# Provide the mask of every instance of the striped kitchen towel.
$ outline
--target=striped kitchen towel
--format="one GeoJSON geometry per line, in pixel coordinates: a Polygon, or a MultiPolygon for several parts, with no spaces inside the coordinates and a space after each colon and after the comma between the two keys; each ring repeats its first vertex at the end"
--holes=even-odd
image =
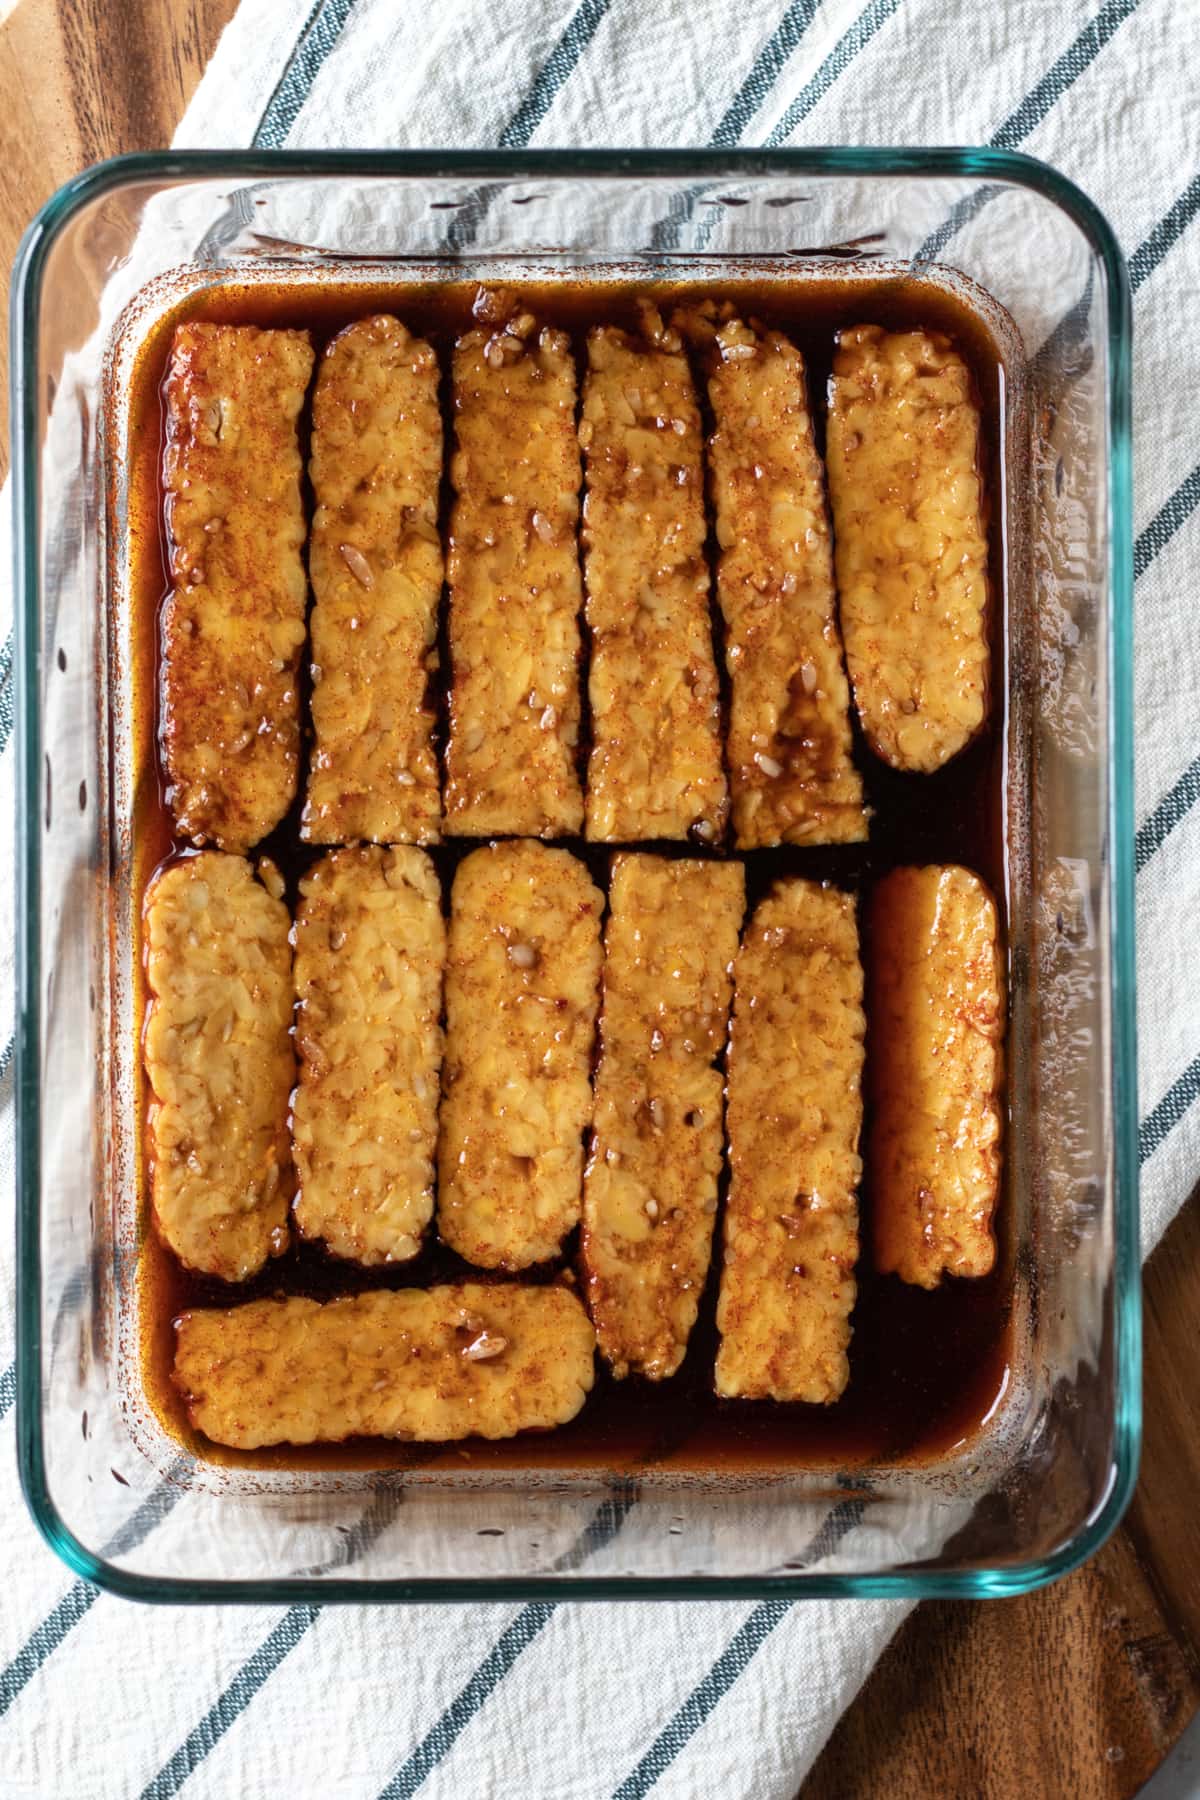
{"type": "MultiPolygon", "coordinates": [[[[1200,1173],[1200,972],[1184,938],[1200,895],[1200,667],[1187,570],[1200,551],[1200,348],[1191,321],[1200,284],[1198,118],[1190,63],[1196,11],[1181,0],[726,0],[453,0],[419,9],[409,0],[244,0],[177,134],[179,146],[990,144],[1032,151],[1077,180],[1107,212],[1129,256],[1136,304],[1137,846],[1141,1013],[1141,1151],[1146,1245],[1154,1243],[1200,1173]]],[[[0,1793],[8,1800],[303,1796],[526,1796],[531,1799],[789,1800],[821,1746],[906,1611],[901,1603],[528,1604],[442,1608],[136,1609],[70,1577],[38,1538],[19,1501],[12,1447],[12,1230],[0,1228],[0,1499],[5,1525],[0,1561],[0,1793]]],[[[0,655],[0,806],[13,805],[11,639],[0,655]]],[[[0,1059],[0,1181],[7,1209],[12,1185],[10,1048],[0,1059]]],[[[9,1005],[12,884],[0,875],[0,979],[9,1005]]]]}

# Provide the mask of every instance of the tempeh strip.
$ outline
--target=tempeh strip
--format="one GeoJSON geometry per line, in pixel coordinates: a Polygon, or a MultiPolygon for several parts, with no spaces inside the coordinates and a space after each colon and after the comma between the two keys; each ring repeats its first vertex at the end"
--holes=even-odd
{"type": "Polygon", "coordinates": [[[280,822],[294,798],[298,777],[299,726],[298,669],[305,633],[306,581],[301,554],[305,533],[297,423],[314,359],[307,332],[264,330],[248,326],[189,323],[176,327],[164,388],[168,438],[163,466],[172,589],[162,615],[163,745],[170,784],[169,801],[182,836],[233,851],[247,851],[280,822]]]}
{"type": "Polygon", "coordinates": [[[312,618],[312,718],[315,737],[301,835],[312,843],[430,843],[438,839],[441,816],[438,766],[432,743],[433,715],[426,689],[437,664],[436,637],[444,567],[437,521],[443,438],[438,396],[439,371],[434,350],[389,315],[377,315],[352,324],[332,340],[321,361],[314,393],[311,473],[316,505],[308,554],[315,603],[312,618]]]}
{"type": "Polygon", "coordinates": [[[370,1265],[404,1261],[416,1255],[432,1212],[442,1034],[440,1022],[445,936],[438,877],[428,856],[420,849],[371,847],[329,853],[303,878],[295,931],[295,983],[299,1003],[296,1035],[301,1071],[292,1116],[298,1186],[294,1217],[303,1236],[322,1238],[334,1254],[370,1265]]]}
{"type": "Polygon", "coordinates": [[[984,882],[963,867],[935,865],[895,869],[875,888],[870,907],[869,995],[872,1119],[868,1158],[876,1266],[916,1285],[933,1289],[945,1274],[979,1277],[992,1270],[996,1248],[992,1228],[1001,1171],[1004,1002],[997,908],[984,882]]]}
{"type": "Polygon", "coordinates": [[[721,1341],[716,1364],[716,1391],[721,1396],[830,1404],[846,1389],[857,1254],[864,1015],[854,896],[794,878],[777,884],[753,915],[736,964],[734,1013],[729,1060],[728,1117],[732,1178],[724,1225],[724,1257],[717,1312],[721,1341]]]}
{"type": "Polygon", "coordinates": [[[590,332],[580,438],[585,450],[587,491],[584,506],[586,614],[592,637],[589,683],[593,746],[588,760],[587,837],[604,841],[685,838],[714,843],[723,834],[727,804],[720,740],[720,709],[708,597],[700,417],[690,371],[677,332],[664,330],[655,309],[644,305],[645,339],[605,325],[590,332]]]}
{"type": "Polygon", "coordinates": [[[717,594],[726,629],[726,660],[732,686],[727,748],[736,842],[743,849],[789,843],[824,844],[863,841],[868,832],[861,778],[852,760],[849,696],[836,613],[832,558],[823,477],[815,444],[802,355],[783,334],[744,322],[727,307],[718,315],[706,308],[682,317],[693,338],[707,346],[708,389],[716,426],[708,454],[718,542],[717,594]]]}
{"type": "Polygon", "coordinates": [[[174,863],[154,879],[144,900],[149,998],[143,1041],[145,1067],[152,1094],[148,1127],[152,1212],[162,1239],[187,1268],[228,1281],[246,1280],[287,1247],[292,1174],[287,1128],[288,1097],[294,1078],[291,1028],[293,999],[289,920],[277,871],[262,865],[270,893],[243,858],[210,851],[174,863]]]}
{"type": "Polygon", "coordinates": [[[630,853],[614,858],[606,932],[600,1055],[595,1084],[594,1132],[584,1187],[582,1255],[588,1302],[602,1352],[619,1378],[633,1371],[658,1380],[674,1375],[684,1356],[709,1267],[723,1145],[723,1076],[716,1064],[725,1046],[733,966],[745,901],[742,865],[664,859],[630,853]]]}
{"type": "Polygon", "coordinates": [[[878,755],[897,769],[930,773],[957,754],[979,731],[987,714],[989,678],[987,552],[979,462],[980,423],[969,370],[948,337],[936,332],[888,333],[876,326],[859,326],[840,333],[830,387],[827,457],[835,530],[837,576],[849,671],[863,731],[878,755]]]}
{"type": "Polygon", "coordinates": [[[447,1036],[440,1123],[438,1223],[442,1238],[469,1261],[486,1268],[519,1269],[555,1256],[580,1215],[583,1132],[591,1113],[590,1071],[601,959],[599,925],[604,902],[582,863],[569,853],[527,841],[489,846],[470,855],[458,867],[452,892],[445,989],[447,1036]]]}
{"type": "Polygon", "coordinates": [[[368,1292],[325,1302],[299,1297],[259,1300],[224,1310],[188,1311],[177,1320],[173,1380],[185,1397],[189,1418],[211,1441],[246,1450],[282,1443],[301,1445],[364,1436],[443,1442],[473,1436],[495,1439],[563,1424],[577,1415],[593,1383],[594,1333],[580,1302],[564,1286],[466,1285],[368,1292]]]}
{"type": "Polygon", "coordinates": [[[583,826],[583,801],[576,764],[580,710],[579,678],[581,586],[576,539],[581,471],[575,427],[576,373],[567,336],[548,327],[538,331],[532,313],[511,311],[507,297],[484,293],[475,310],[491,322],[459,339],[453,361],[457,447],[450,468],[455,494],[449,542],[451,689],[445,813],[447,830],[459,836],[518,835],[549,837],[577,834],[583,826]]]}

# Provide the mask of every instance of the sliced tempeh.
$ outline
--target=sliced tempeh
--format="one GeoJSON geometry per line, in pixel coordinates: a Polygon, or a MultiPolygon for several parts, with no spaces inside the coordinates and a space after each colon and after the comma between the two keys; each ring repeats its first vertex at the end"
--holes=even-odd
{"type": "Polygon", "coordinates": [[[564,1286],[467,1285],[371,1292],[324,1302],[298,1297],[250,1302],[231,1309],[186,1312],[178,1319],[173,1379],[185,1397],[191,1423],[213,1441],[243,1450],[281,1443],[338,1442],[355,1435],[439,1442],[475,1435],[494,1439],[566,1423],[578,1413],[593,1383],[594,1333],[580,1303],[564,1286]]]}
{"type": "Polygon", "coordinates": [[[389,315],[377,315],[348,326],[327,346],[314,391],[310,471],[316,504],[308,561],[316,603],[312,617],[312,718],[315,737],[301,835],[315,844],[436,842],[441,818],[438,769],[431,739],[434,720],[426,689],[437,664],[436,635],[444,567],[437,521],[443,438],[438,396],[439,371],[434,350],[389,315]]]}
{"type": "Polygon", "coordinates": [[[298,1186],[294,1217],[302,1235],[322,1238],[333,1253],[368,1264],[403,1261],[415,1255],[433,1211],[433,1180],[442,1038],[440,1021],[445,938],[438,878],[429,857],[420,849],[371,847],[327,854],[303,879],[295,930],[295,973],[300,1079],[294,1105],[293,1130],[298,1186]]]}
{"type": "Polygon", "coordinates": [[[597,327],[589,336],[580,440],[585,447],[587,488],[584,509],[586,613],[592,637],[589,687],[593,745],[588,765],[587,836],[593,840],[624,841],[694,837],[714,843],[723,833],[727,804],[720,740],[720,706],[709,610],[700,417],[690,371],[677,332],[665,330],[653,307],[643,306],[646,337],[633,337],[617,327],[597,327]]]}
{"type": "Polygon", "coordinates": [[[153,1215],[162,1238],[188,1268],[229,1281],[245,1280],[286,1247],[288,1206],[293,1184],[287,1128],[288,1097],[294,1078],[291,1028],[293,999],[289,922],[278,874],[264,863],[270,893],[243,858],[209,851],[173,864],[153,880],[144,902],[149,996],[143,1046],[152,1099],[148,1118],[153,1215]]]}
{"type": "Polygon", "coordinates": [[[280,822],[294,798],[298,778],[299,708],[297,677],[305,633],[306,581],[301,554],[305,533],[297,423],[314,359],[307,332],[188,322],[176,328],[164,388],[167,424],[164,476],[172,590],[163,612],[163,740],[174,816],[184,837],[246,852],[280,822]]]}
{"type": "Polygon", "coordinates": [[[864,1018],[854,896],[794,878],[776,885],[752,916],[737,962],[729,1065],[728,1116],[732,1179],[724,1226],[724,1259],[716,1318],[722,1338],[716,1362],[716,1390],[721,1396],[829,1403],[846,1387],[857,1255],[864,1018]]]}
{"type": "Polygon", "coordinates": [[[832,559],[822,471],[814,440],[802,355],[783,334],[748,324],[726,307],[719,315],[709,307],[682,316],[683,324],[704,349],[715,429],[710,445],[710,473],[718,542],[717,592],[726,630],[726,660],[732,685],[727,749],[736,841],[742,847],[863,841],[868,833],[861,778],[852,760],[848,691],[836,614],[832,559]]]}
{"type": "Polygon", "coordinates": [[[673,1375],[683,1360],[709,1266],[723,1148],[723,1076],[715,1065],[725,1046],[732,975],[745,899],[742,865],[665,859],[631,853],[614,858],[606,932],[600,1058],[596,1076],[593,1142],[585,1177],[582,1252],[588,1302],[602,1352],[618,1377],[635,1371],[656,1380],[673,1375]]]}
{"type": "Polygon", "coordinates": [[[992,1269],[996,1252],[991,1223],[998,1196],[1001,1164],[1004,1006],[997,911],[986,884],[964,867],[935,865],[893,870],[875,889],[870,908],[870,992],[872,1126],[868,1155],[876,1266],[918,1286],[935,1288],[944,1273],[980,1277],[992,1269]]]}
{"type": "Polygon", "coordinates": [[[582,830],[583,802],[577,768],[581,586],[576,538],[582,470],[575,428],[576,372],[567,335],[547,327],[539,331],[530,312],[510,312],[511,302],[500,294],[482,294],[476,311],[486,317],[507,316],[507,325],[489,323],[459,339],[453,360],[457,446],[450,467],[455,494],[448,555],[452,676],[445,812],[447,830],[455,835],[569,836],[582,830]]]}
{"type": "Polygon", "coordinates": [[[445,990],[447,1034],[440,1127],[438,1221],[441,1237],[470,1262],[486,1267],[518,1269],[553,1257],[581,1214],[582,1134],[591,1114],[590,1061],[594,1039],[601,955],[598,929],[604,902],[582,863],[566,851],[522,841],[472,852],[458,867],[452,893],[445,990]]]}
{"type": "Polygon", "coordinates": [[[830,387],[827,457],[835,528],[837,579],[850,676],[863,729],[875,752],[897,769],[930,773],[958,753],[980,730],[988,710],[987,553],[979,463],[980,422],[968,368],[947,337],[937,332],[888,333],[876,326],[859,326],[840,333],[830,387]]]}

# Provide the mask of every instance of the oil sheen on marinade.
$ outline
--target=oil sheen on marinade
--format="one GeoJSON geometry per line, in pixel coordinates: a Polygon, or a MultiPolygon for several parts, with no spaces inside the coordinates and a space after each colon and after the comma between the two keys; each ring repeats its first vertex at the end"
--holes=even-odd
{"type": "MultiPolygon", "coordinates": [[[[491,1443],[475,1437],[444,1450],[378,1437],[243,1451],[195,1441],[171,1373],[175,1345],[170,1320],[188,1311],[225,1310],[245,1296],[332,1299],[369,1289],[460,1285],[473,1279],[470,1267],[429,1229],[418,1257],[404,1265],[360,1267],[294,1235],[289,1248],[236,1287],[183,1267],[154,1233],[142,1245],[139,1274],[145,1389],[167,1430],[219,1461],[275,1469],[473,1468],[482,1472],[660,1470],[667,1476],[727,1469],[742,1474],[809,1468],[847,1468],[936,1459],[973,1434],[1004,1388],[1015,1328],[1009,1316],[1013,1246],[1001,1228],[991,1274],[926,1289],[877,1273],[869,1256],[858,1264],[849,1383],[835,1406],[719,1402],[714,1396],[716,1271],[703,1298],[684,1361],[670,1381],[614,1380],[602,1361],[583,1411],[551,1432],[491,1443]]],[[[866,889],[894,863],[960,863],[978,870],[1003,897],[997,706],[977,739],[942,772],[916,781],[864,758],[865,800],[873,811],[871,846],[817,850],[768,849],[746,859],[752,905],[781,877],[817,874],[866,889]]],[[[890,281],[875,285],[857,279],[794,285],[781,281],[662,287],[653,296],[663,315],[710,300],[785,336],[803,356],[813,396],[823,394],[837,333],[870,318],[890,332],[942,331],[964,355],[980,402],[983,471],[991,492],[998,492],[1000,372],[995,343],[977,317],[940,289],[890,281]]],[[[153,724],[161,697],[155,626],[161,595],[160,388],[177,319],[172,316],[147,343],[135,379],[131,513],[132,569],[141,634],[134,648],[140,703],[136,717],[149,778],[140,782],[135,850],[144,877],[180,840],[153,774],[153,724]]],[[[325,281],[305,287],[222,287],[187,302],[196,322],[309,332],[318,352],[346,327],[379,313],[398,317],[449,369],[455,341],[472,327],[470,284],[344,287],[325,281]]],[[[567,334],[582,378],[588,331],[601,324],[637,330],[636,289],[622,284],[526,285],[522,299],[540,322],[567,334]]],[[[269,842],[295,907],[298,882],[313,863],[290,822],[269,842]]],[[[433,848],[444,894],[463,848],[433,848]]],[[[999,524],[988,514],[995,591],[1000,594],[999,524]]],[[[1004,692],[993,643],[993,694],[1004,692]]],[[[601,875],[604,860],[588,853],[593,878],[601,875]]]]}

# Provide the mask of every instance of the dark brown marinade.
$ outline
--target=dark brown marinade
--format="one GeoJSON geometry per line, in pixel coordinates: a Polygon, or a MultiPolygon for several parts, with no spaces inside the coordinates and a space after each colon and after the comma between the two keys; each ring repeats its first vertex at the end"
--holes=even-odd
{"type": "MultiPolygon", "coordinates": [[[[593,1393],[576,1421],[544,1436],[436,1447],[367,1440],[316,1448],[235,1452],[195,1439],[170,1378],[174,1318],[180,1311],[280,1293],[327,1297],[369,1288],[481,1277],[434,1240],[416,1261],[393,1271],[359,1270],[310,1245],[298,1246],[236,1291],[181,1270],[149,1226],[144,1141],[139,1156],[142,1231],[139,1280],[145,1393],[166,1430],[212,1461],[233,1466],[310,1469],[400,1468],[545,1473],[775,1476],[812,1468],[835,1470],[935,1461],[972,1439],[1005,1390],[1013,1357],[1011,1204],[1001,1207],[997,1268],[983,1281],[948,1281],[932,1294],[874,1274],[869,1262],[869,1194],[865,1194],[849,1389],[832,1408],[718,1401],[710,1391],[715,1347],[716,1261],[683,1367],[669,1382],[614,1381],[601,1365],[593,1393]]],[[[376,311],[391,311],[436,347],[445,368],[455,336],[470,326],[475,284],[347,286],[324,282],[310,287],[227,287],[193,295],[160,322],[141,352],[132,400],[131,551],[137,630],[133,647],[138,767],[134,892],[140,895],[155,868],[180,850],[165,796],[157,739],[160,610],[168,579],[163,528],[161,387],[173,327],[182,317],[311,329],[318,351],[346,324],[376,311]]],[[[599,322],[636,326],[634,295],[652,293],[663,309],[705,297],[732,300],[740,311],[787,332],[805,356],[819,447],[823,448],[824,400],[836,333],[843,326],[871,321],[892,329],[938,329],[952,335],[971,367],[981,407],[985,492],[1000,494],[1004,368],[999,346],[982,317],[942,289],[923,283],[855,278],[797,282],[779,279],[698,284],[608,282],[522,286],[521,299],[542,321],[570,331],[582,369],[586,328],[599,322]]],[[[779,876],[796,874],[862,889],[897,862],[958,861],[982,873],[1007,911],[1003,796],[1004,680],[1002,622],[1007,605],[999,512],[993,504],[989,526],[992,606],[992,712],[986,730],[963,754],[933,776],[890,771],[870,753],[855,725],[855,754],[873,813],[869,844],[826,848],[785,848],[745,854],[749,909],[779,876]]],[[[294,905],[299,877],[320,852],[299,842],[299,805],[260,848],[281,866],[294,905]]],[[[447,895],[454,864],[475,845],[449,843],[434,850],[447,895]]],[[[572,844],[604,887],[611,848],[572,844]]],[[[698,854],[695,846],[654,846],[667,854],[698,854]]],[[[555,1279],[557,1267],[531,1277],[555,1279]]]]}

